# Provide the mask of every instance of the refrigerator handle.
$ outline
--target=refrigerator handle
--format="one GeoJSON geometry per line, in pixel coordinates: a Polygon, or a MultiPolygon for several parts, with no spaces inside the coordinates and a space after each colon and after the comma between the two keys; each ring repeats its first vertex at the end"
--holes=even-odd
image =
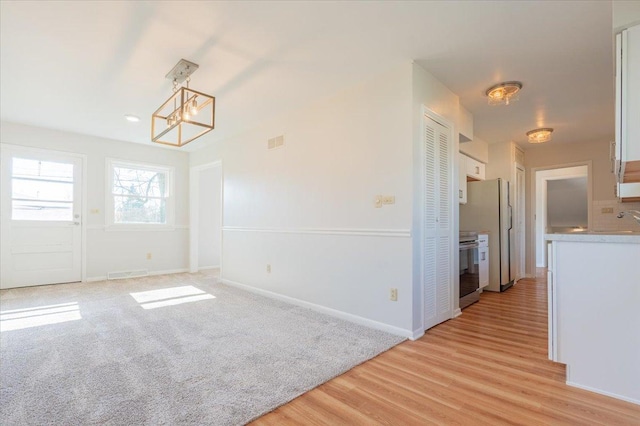
{"type": "Polygon", "coordinates": [[[508,230],[512,230],[513,228],[513,210],[511,205],[508,206],[509,210],[509,226],[508,230]]]}

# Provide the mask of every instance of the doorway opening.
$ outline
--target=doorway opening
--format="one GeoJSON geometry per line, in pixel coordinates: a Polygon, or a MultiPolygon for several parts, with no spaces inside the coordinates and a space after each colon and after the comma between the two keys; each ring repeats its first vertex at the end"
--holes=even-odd
{"type": "Polygon", "coordinates": [[[590,164],[576,166],[555,168],[535,171],[535,197],[534,201],[535,207],[535,263],[537,268],[547,268],[547,246],[544,236],[549,233],[570,232],[580,232],[591,228],[591,181],[590,164]]]}
{"type": "Polygon", "coordinates": [[[190,173],[190,272],[195,272],[203,270],[220,268],[222,263],[222,218],[223,188],[222,165],[219,161],[200,166],[192,167],[190,173]]]}

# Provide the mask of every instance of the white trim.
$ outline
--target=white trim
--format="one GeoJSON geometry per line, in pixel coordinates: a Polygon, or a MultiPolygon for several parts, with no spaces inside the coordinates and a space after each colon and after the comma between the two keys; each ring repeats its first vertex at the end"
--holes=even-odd
{"type": "Polygon", "coordinates": [[[169,227],[137,226],[133,225],[129,226],[119,226],[91,225],[87,225],[85,229],[92,230],[102,230],[106,232],[125,232],[150,231],[154,232],[161,231],[170,231],[185,230],[189,229],[189,225],[177,225],[169,227]]]}
{"type": "Polygon", "coordinates": [[[269,228],[247,227],[243,227],[223,226],[222,231],[243,232],[255,232],[272,233],[295,234],[310,234],[333,235],[360,236],[396,237],[411,238],[411,231],[407,229],[369,229],[347,228],[337,228],[333,229],[327,228],[269,228]]]}
{"type": "Polygon", "coordinates": [[[176,274],[181,273],[185,273],[189,272],[188,268],[181,268],[177,269],[165,270],[153,271],[149,271],[148,274],[149,276],[164,275],[176,274]]]}
{"type": "Polygon", "coordinates": [[[198,174],[204,170],[220,167],[221,180],[220,183],[220,207],[221,211],[220,218],[220,239],[220,262],[222,265],[223,248],[222,250],[223,207],[224,193],[224,176],[222,166],[222,159],[217,161],[190,167],[189,176],[189,197],[190,215],[189,254],[189,270],[192,274],[198,271],[199,253],[199,178],[198,174]]]}
{"type": "Polygon", "coordinates": [[[566,384],[570,386],[585,390],[611,397],[628,402],[635,404],[640,405],[640,400],[638,400],[628,397],[610,392],[605,391],[595,388],[571,382],[567,380],[566,384]]]}
{"type": "Polygon", "coordinates": [[[107,281],[107,276],[97,276],[93,277],[89,277],[83,280],[83,282],[89,283],[92,282],[107,281]]]}
{"type": "Polygon", "coordinates": [[[266,290],[261,289],[227,279],[219,280],[224,284],[241,289],[270,298],[286,302],[294,305],[299,306],[334,317],[354,323],[410,339],[414,337],[415,332],[386,324],[348,313],[287,296],[266,290]]]}
{"type": "MultiPolygon", "coordinates": [[[[165,270],[153,271],[148,271],[148,274],[145,276],[169,275],[171,274],[184,273],[188,272],[188,268],[182,268],[180,269],[165,270]]],[[[82,282],[89,282],[108,281],[107,276],[96,276],[87,278],[82,282]]],[[[139,278],[144,278],[142,277],[136,277],[139,278]]]]}
{"type": "Polygon", "coordinates": [[[204,266],[198,267],[198,271],[209,270],[215,269],[219,269],[220,267],[220,265],[216,265],[214,266],[204,266]]]}
{"type": "Polygon", "coordinates": [[[456,308],[458,309],[455,309],[453,316],[453,318],[455,318],[459,317],[462,313],[460,308],[456,308]]]}
{"type": "Polygon", "coordinates": [[[421,327],[418,329],[413,331],[413,333],[411,337],[408,338],[412,340],[414,341],[417,340],[423,336],[425,335],[425,330],[421,327]]]}

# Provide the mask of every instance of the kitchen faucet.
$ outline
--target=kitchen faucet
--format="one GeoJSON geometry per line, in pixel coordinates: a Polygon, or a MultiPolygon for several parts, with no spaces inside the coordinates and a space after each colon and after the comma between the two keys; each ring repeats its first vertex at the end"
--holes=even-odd
{"type": "Polygon", "coordinates": [[[638,223],[639,225],[640,223],[640,211],[636,210],[631,210],[627,211],[622,211],[618,213],[617,218],[622,218],[627,214],[631,215],[638,223]]]}

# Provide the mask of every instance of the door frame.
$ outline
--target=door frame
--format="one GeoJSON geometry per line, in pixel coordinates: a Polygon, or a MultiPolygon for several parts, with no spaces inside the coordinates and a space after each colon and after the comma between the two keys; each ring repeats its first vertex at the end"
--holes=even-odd
{"type": "Polygon", "coordinates": [[[220,274],[222,277],[223,253],[223,231],[224,219],[223,211],[224,189],[224,176],[222,164],[222,159],[216,161],[190,167],[189,192],[190,217],[189,230],[189,273],[195,273],[199,271],[199,203],[199,172],[212,168],[219,167],[221,176],[220,185],[220,274]]]}
{"type": "MultiPolygon", "coordinates": [[[[6,155],[12,155],[17,152],[31,153],[45,155],[49,153],[55,155],[60,155],[72,157],[79,159],[82,166],[81,191],[82,199],[80,204],[81,216],[81,240],[80,244],[81,264],[81,282],[84,283],[87,281],[87,253],[86,249],[87,221],[88,217],[87,212],[87,205],[88,187],[87,182],[88,178],[87,173],[87,155],[73,152],[39,148],[28,146],[4,143],[0,143],[0,159],[6,155]]],[[[0,197],[0,203],[2,203],[2,197],[0,197]]]]}
{"type": "Polygon", "coordinates": [[[527,278],[528,276],[526,272],[526,240],[526,169],[524,165],[516,162],[515,169],[516,178],[514,184],[515,201],[517,204],[516,215],[517,219],[516,223],[517,227],[515,233],[516,239],[516,243],[515,247],[517,251],[516,261],[518,276],[514,278],[516,281],[523,278],[527,278]],[[522,180],[521,186],[518,186],[517,174],[521,174],[522,180]]]}
{"type": "MultiPolygon", "coordinates": [[[[587,208],[588,220],[588,229],[592,228],[593,180],[593,173],[592,160],[578,162],[531,168],[531,187],[530,196],[531,200],[530,213],[531,220],[530,223],[530,229],[531,240],[529,243],[530,254],[528,260],[533,276],[536,276],[537,262],[537,242],[538,238],[537,231],[538,217],[537,219],[538,204],[537,200],[539,193],[544,188],[539,188],[537,184],[537,173],[547,171],[585,166],[587,167],[587,198],[588,204],[587,208]]],[[[546,260],[543,265],[547,266],[546,260]]],[[[545,195],[545,206],[546,204],[546,193],[545,195]]],[[[543,178],[546,186],[546,179],[543,178]]]]}

